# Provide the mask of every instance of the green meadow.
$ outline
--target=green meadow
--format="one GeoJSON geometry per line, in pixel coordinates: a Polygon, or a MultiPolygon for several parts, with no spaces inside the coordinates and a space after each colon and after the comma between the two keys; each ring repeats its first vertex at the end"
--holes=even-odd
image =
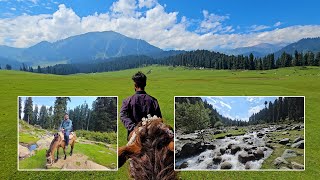
{"type": "MultiPolygon", "coordinates": [[[[17,96],[49,96],[119,96],[119,111],[123,100],[134,93],[131,76],[139,70],[147,73],[151,68],[153,73],[147,74],[148,78],[146,91],[158,99],[164,118],[169,125],[174,126],[174,96],[187,96],[191,95],[216,96],[306,96],[305,140],[306,154],[305,171],[291,172],[266,171],[262,172],[252,171],[216,171],[212,172],[204,171],[181,172],[178,176],[184,179],[287,179],[318,179],[320,174],[320,157],[319,153],[320,131],[320,113],[319,109],[320,95],[320,67],[315,67],[299,68],[301,67],[279,69],[264,71],[200,70],[181,68],[151,66],[142,68],[122,71],[91,74],[80,74],[64,76],[39,74],[15,71],[0,70],[0,94],[1,100],[0,109],[0,136],[1,142],[0,155],[0,177],[8,179],[37,179],[41,178],[50,179],[58,179],[62,178],[75,179],[127,179],[129,175],[127,164],[116,172],[17,172],[17,96]]],[[[126,130],[119,120],[119,146],[126,144],[126,130]]]]}

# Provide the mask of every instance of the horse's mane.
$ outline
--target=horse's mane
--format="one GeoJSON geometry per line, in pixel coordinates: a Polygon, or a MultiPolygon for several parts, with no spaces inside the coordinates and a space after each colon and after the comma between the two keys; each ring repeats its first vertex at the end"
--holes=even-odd
{"type": "Polygon", "coordinates": [[[54,138],[51,143],[47,152],[47,154],[51,153],[54,145],[57,141],[58,142],[60,136],[59,136],[57,132],[55,135],[54,133],[54,138]]]}
{"type": "Polygon", "coordinates": [[[168,136],[157,127],[157,123],[153,126],[152,122],[147,124],[152,126],[149,129],[145,128],[142,129],[136,139],[136,142],[140,142],[142,146],[140,154],[133,154],[130,156],[131,160],[130,165],[130,172],[132,176],[136,179],[166,180],[176,179],[176,174],[174,170],[174,152],[169,150],[167,146],[172,139],[168,138],[168,136]]]}

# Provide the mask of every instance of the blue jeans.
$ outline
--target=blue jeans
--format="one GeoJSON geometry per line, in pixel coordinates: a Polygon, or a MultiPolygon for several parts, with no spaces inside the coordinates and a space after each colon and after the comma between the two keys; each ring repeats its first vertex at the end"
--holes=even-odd
{"type": "Polygon", "coordinates": [[[69,142],[69,136],[70,132],[69,131],[65,131],[64,135],[65,143],[66,141],[66,146],[68,146],[69,142]]]}

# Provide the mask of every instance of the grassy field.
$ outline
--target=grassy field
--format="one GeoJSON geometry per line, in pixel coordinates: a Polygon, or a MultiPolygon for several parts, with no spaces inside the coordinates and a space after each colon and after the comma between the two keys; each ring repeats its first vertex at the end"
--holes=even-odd
{"type": "MultiPolygon", "coordinates": [[[[168,124],[173,125],[174,103],[174,96],[193,95],[212,95],[243,96],[248,95],[252,96],[259,95],[284,96],[293,95],[306,96],[306,170],[301,172],[204,172],[183,172],[178,175],[183,179],[257,179],[317,179],[320,174],[319,168],[320,166],[319,146],[320,138],[319,132],[320,122],[318,118],[320,117],[319,105],[320,99],[320,69],[315,67],[306,69],[294,68],[290,68],[265,71],[235,71],[213,70],[189,70],[182,68],[157,67],[153,66],[139,69],[135,69],[116,72],[112,72],[92,74],[81,74],[66,76],[49,75],[12,71],[0,71],[0,78],[1,90],[0,138],[2,142],[0,161],[1,176],[10,179],[37,178],[56,179],[63,177],[68,177],[68,179],[77,179],[81,178],[90,179],[128,179],[128,169],[127,165],[121,168],[116,172],[23,172],[17,173],[17,149],[17,96],[34,96],[38,95],[67,96],[73,95],[84,96],[88,95],[103,96],[119,96],[119,105],[121,106],[123,99],[133,94],[133,85],[131,81],[131,76],[139,70],[146,72],[152,69],[152,73],[148,75],[148,79],[146,91],[158,99],[161,107],[162,113],[168,124]]],[[[119,146],[126,144],[126,132],[123,125],[119,121],[119,146]]]]}

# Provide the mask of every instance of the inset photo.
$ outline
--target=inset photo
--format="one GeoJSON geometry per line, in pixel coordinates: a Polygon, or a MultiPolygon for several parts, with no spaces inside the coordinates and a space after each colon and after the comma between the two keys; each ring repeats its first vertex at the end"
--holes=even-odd
{"type": "Polygon", "coordinates": [[[257,96],[259,97],[247,96],[238,97],[232,96],[225,97],[219,96],[201,96],[197,97],[175,97],[175,170],[239,170],[243,171],[250,170],[305,170],[305,145],[304,141],[305,137],[305,97],[301,96],[295,97],[290,96],[286,97],[280,96],[257,96]]]}
{"type": "Polygon", "coordinates": [[[66,97],[38,96],[18,96],[18,170],[42,170],[69,171],[73,170],[89,171],[93,170],[106,171],[113,171],[117,170],[117,105],[117,97],[71,96],[66,97]]]}

